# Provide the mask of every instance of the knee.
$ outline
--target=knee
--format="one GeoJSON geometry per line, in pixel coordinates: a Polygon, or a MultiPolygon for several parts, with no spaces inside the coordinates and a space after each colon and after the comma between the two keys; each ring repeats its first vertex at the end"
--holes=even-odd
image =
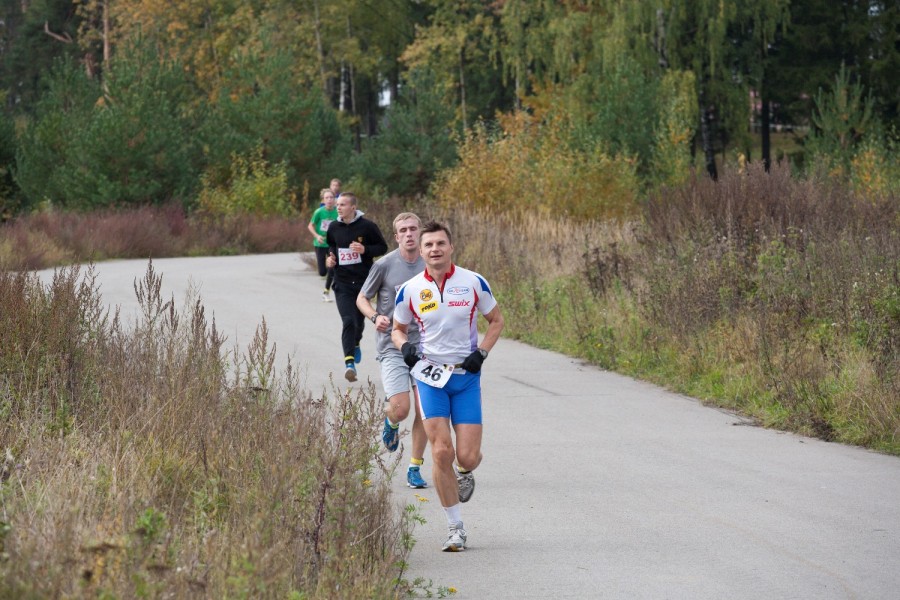
{"type": "Polygon", "coordinates": [[[432,458],[436,466],[437,465],[445,466],[452,464],[455,457],[455,453],[452,445],[448,442],[437,442],[432,444],[432,458]]]}
{"type": "Polygon", "coordinates": [[[409,404],[407,403],[405,404],[401,402],[391,402],[392,412],[396,422],[402,421],[408,416],[409,412],[409,404]]]}
{"type": "Polygon", "coordinates": [[[481,455],[480,451],[475,451],[461,452],[457,451],[456,459],[458,464],[462,469],[469,470],[475,469],[481,463],[481,455]]]}

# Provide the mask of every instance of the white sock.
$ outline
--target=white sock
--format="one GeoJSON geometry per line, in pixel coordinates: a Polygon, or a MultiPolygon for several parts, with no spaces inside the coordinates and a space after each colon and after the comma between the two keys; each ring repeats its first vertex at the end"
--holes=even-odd
{"type": "Polygon", "coordinates": [[[461,511],[461,504],[457,503],[456,505],[449,507],[444,507],[445,512],[447,516],[449,526],[453,526],[457,524],[462,524],[461,511]]]}

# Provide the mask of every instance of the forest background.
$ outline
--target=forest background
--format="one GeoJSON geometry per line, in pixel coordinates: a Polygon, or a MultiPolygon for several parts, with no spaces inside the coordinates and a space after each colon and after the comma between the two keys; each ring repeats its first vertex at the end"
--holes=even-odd
{"type": "Polygon", "coordinates": [[[129,333],[103,315],[97,289],[68,270],[44,291],[26,270],[108,258],[309,250],[306,222],[332,177],[340,177],[384,231],[401,208],[448,220],[457,232],[457,260],[489,276],[504,307],[509,335],[739,411],[758,423],[900,455],[900,15],[894,2],[837,0],[659,1],[294,0],[258,2],[165,0],[0,0],[0,417],[11,426],[0,429],[0,595],[153,595],[167,590],[221,596],[379,597],[431,591],[428,583],[403,579],[415,509],[398,520],[371,459],[378,418],[373,391],[323,404],[272,371],[264,327],[244,356],[221,357],[222,341],[197,304],[184,319],[159,297],[159,280],[151,271],[136,289],[145,308],[143,324],[129,333]],[[117,482],[115,464],[131,473],[128,487],[117,482]]]}
{"type": "MultiPolygon", "coordinates": [[[[43,207],[78,210],[176,202],[191,211],[244,174],[282,174],[296,209],[307,209],[334,175],[371,197],[426,195],[439,172],[458,163],[468,141],[532,135],[536,145],[554,145],[577,160],[600,161],[616,192],[637,198],[660,185],[684,181],[693,165],[715,177],[725,163],[790,157],[794,166],[841,172],[857,184],[884,188],[900,115],[898,28],[900,10],[893,2],[809,0],[619,2],[615,0],[550,1],[328,0],[250,2],[126,0],[4,0],[0,5],[0,101],[0,214],[4,218],[43,207]]],[[[597,198],[573,212],[592,215],[597,198]]],[[[544,194],[543,205],[558,201],[544,194]]]]}

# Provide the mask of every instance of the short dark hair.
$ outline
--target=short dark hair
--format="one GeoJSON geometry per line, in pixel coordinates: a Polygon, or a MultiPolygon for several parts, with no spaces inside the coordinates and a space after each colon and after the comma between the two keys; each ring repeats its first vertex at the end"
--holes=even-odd
{"type": "Polygon", "coordinates": [[[358,204],[357,198],[353,192],[343,192],[340,196],[341,199],[345,199],[349,200],[351,205],[355,206],[359,205],[358,204]]]}
{"type": "Polygon", "coordinates": [[[445,224],[432,220],[423,225],[420,231],[420,236],[424,236],[424,234],[442,231],[446,233],[449,242],[452,244],[452,234],[450,228],[445,224]]]}

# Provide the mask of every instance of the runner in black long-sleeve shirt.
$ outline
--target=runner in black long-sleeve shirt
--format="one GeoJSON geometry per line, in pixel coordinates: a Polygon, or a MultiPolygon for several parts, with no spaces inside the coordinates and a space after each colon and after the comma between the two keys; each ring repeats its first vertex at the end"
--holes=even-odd
{"type": "Polygon", "coordinates": [[[360,343],[365,325],[365,318],[356,306],[356,299],[367,277],[375,258],[386,253],[387,244],[376,223],[362,217],[363,213],[357,209],[357,200],[354,194],[344,191],[336,203],[339,218],[329,226],[326,237],[329,248],[328,266],[334,266],[334,283],[335,301],[342,320],[342,342],[345,366],[345,378],[352,382],[357,380],[356,365],[361,359],[360,343]]]}

